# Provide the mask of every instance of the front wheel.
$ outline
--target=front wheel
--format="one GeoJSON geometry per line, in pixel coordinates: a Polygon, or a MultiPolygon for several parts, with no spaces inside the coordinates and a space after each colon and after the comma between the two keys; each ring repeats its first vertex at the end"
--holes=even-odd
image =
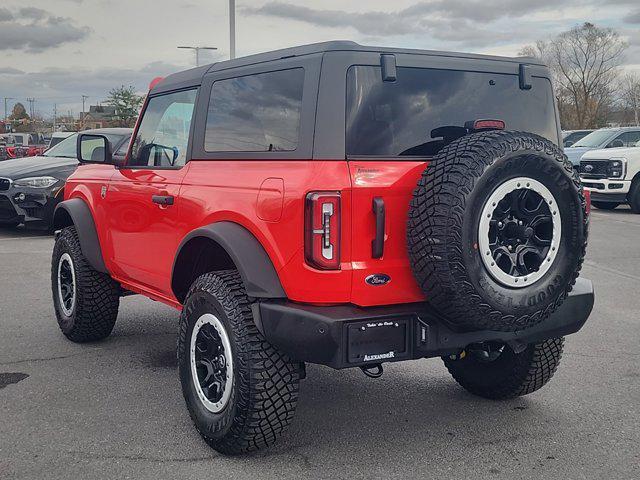
{"type": "Polygon", "coordinates": [[[119,308],[120,286],[108,275],[92,268],[82,253],[79,239],[75,226],[64,228],[57,238],[53,250],[51,270],[51,280],[54,308],[59,326],[64,335],[73,342],[81,343],[100,340],[109,336],[115,324],[119,308]]]}
{"type": "Polygon", "coordinates": [[[565,338],[561,337],[529,345],[522,351],[517,354],[509,345],[489,342],[466,349],[462,354],[450,357],[442,357],[445,365],[457,383],[474,395],[490,399],[501,400],[513,398],[531,393],[542,387],[553,377],[561,358],[565,338]]]}
{"type": "Polygon", "coordinates": [[[283,432],[292,420],[297,403],[299,382],[299,368],[290,359],[267,342],[256,327],[242,280],[236,271],[223,271],[203,275],[196,279],[187,296],[181,316],[178,343],[179,374],[183,393],[190,415],[199,433],[210,446],[221,453],[236,454],[254,450],[271,445],[283,432]]]}

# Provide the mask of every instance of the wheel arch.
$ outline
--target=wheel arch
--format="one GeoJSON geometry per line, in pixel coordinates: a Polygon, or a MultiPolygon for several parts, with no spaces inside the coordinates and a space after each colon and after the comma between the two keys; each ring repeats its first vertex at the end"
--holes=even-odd
{"type": "Polygon", "coordinates": [[[73,198],[59,203],[55,208],[53,220],[53,226],[56,231],[66,227],[75,226],[78,236],[82,253],[90,265],[96,270],[103,273],[109,273],[105,265],[95,223],[93,217],[91,210],[85,201],[79,198],[73,198]]]}
{"type": "Polygon", "coordinates": [[[197,277],[207,272],[233,269],[238,270],[248,295],[257,298],[287,298],[272,261],[261,244],[251,232],[239,224],[229,221],[221,221],[195,229],[186,236],[179,245],[172,269],[171,288],[179,302],[183,303],[190,286],[197,277]]]}

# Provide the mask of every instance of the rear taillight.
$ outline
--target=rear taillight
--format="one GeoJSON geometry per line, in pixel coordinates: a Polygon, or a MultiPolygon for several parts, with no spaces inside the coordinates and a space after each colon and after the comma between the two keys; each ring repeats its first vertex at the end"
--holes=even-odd
{"type": "Polygon", "coordinates": [[[324,270],[335,270],[340,269],[340,224],[341,212],[339,192],[312,192],[307,195],[305,206],[305,260],[312,267],[324,270]]]}
{"type": "Polygon", "coordinates": [[[591,206],[591,192],[588,190],[584,190],[585,202],[585,209],[587,214],[590,214],[591,206]]]}

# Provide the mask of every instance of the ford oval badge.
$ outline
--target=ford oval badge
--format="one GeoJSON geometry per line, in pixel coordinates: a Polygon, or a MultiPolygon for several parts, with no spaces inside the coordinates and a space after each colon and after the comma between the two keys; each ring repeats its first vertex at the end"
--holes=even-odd
{"type": "Polygon", "coordinates": [[[374,274],[370,275],[365,278],[365,282],[370,285],[375,286],[380,286],[388,284],[391,280],[390,275],[378,273],[380,274],[374,274]]]}

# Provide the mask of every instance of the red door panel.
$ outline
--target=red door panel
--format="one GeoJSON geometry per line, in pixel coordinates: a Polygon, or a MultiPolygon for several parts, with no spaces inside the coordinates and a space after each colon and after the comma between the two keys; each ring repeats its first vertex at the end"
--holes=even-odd
{"type": "Polygon", "coordinates": [[[182,203],[179,195],[181,182],[188,169],[188,165],[181,169],[120,169],[113,175],[106,194],[107,209],[109,213],[107,220],[113,273],[119,280],[145,287],[158,294],[172,299],[171,275],[174,256],[180,241],[178,224],[182,203]],[[152,197],[156,196],[173,197],[173,205],[155,204],[152,197]]]}

